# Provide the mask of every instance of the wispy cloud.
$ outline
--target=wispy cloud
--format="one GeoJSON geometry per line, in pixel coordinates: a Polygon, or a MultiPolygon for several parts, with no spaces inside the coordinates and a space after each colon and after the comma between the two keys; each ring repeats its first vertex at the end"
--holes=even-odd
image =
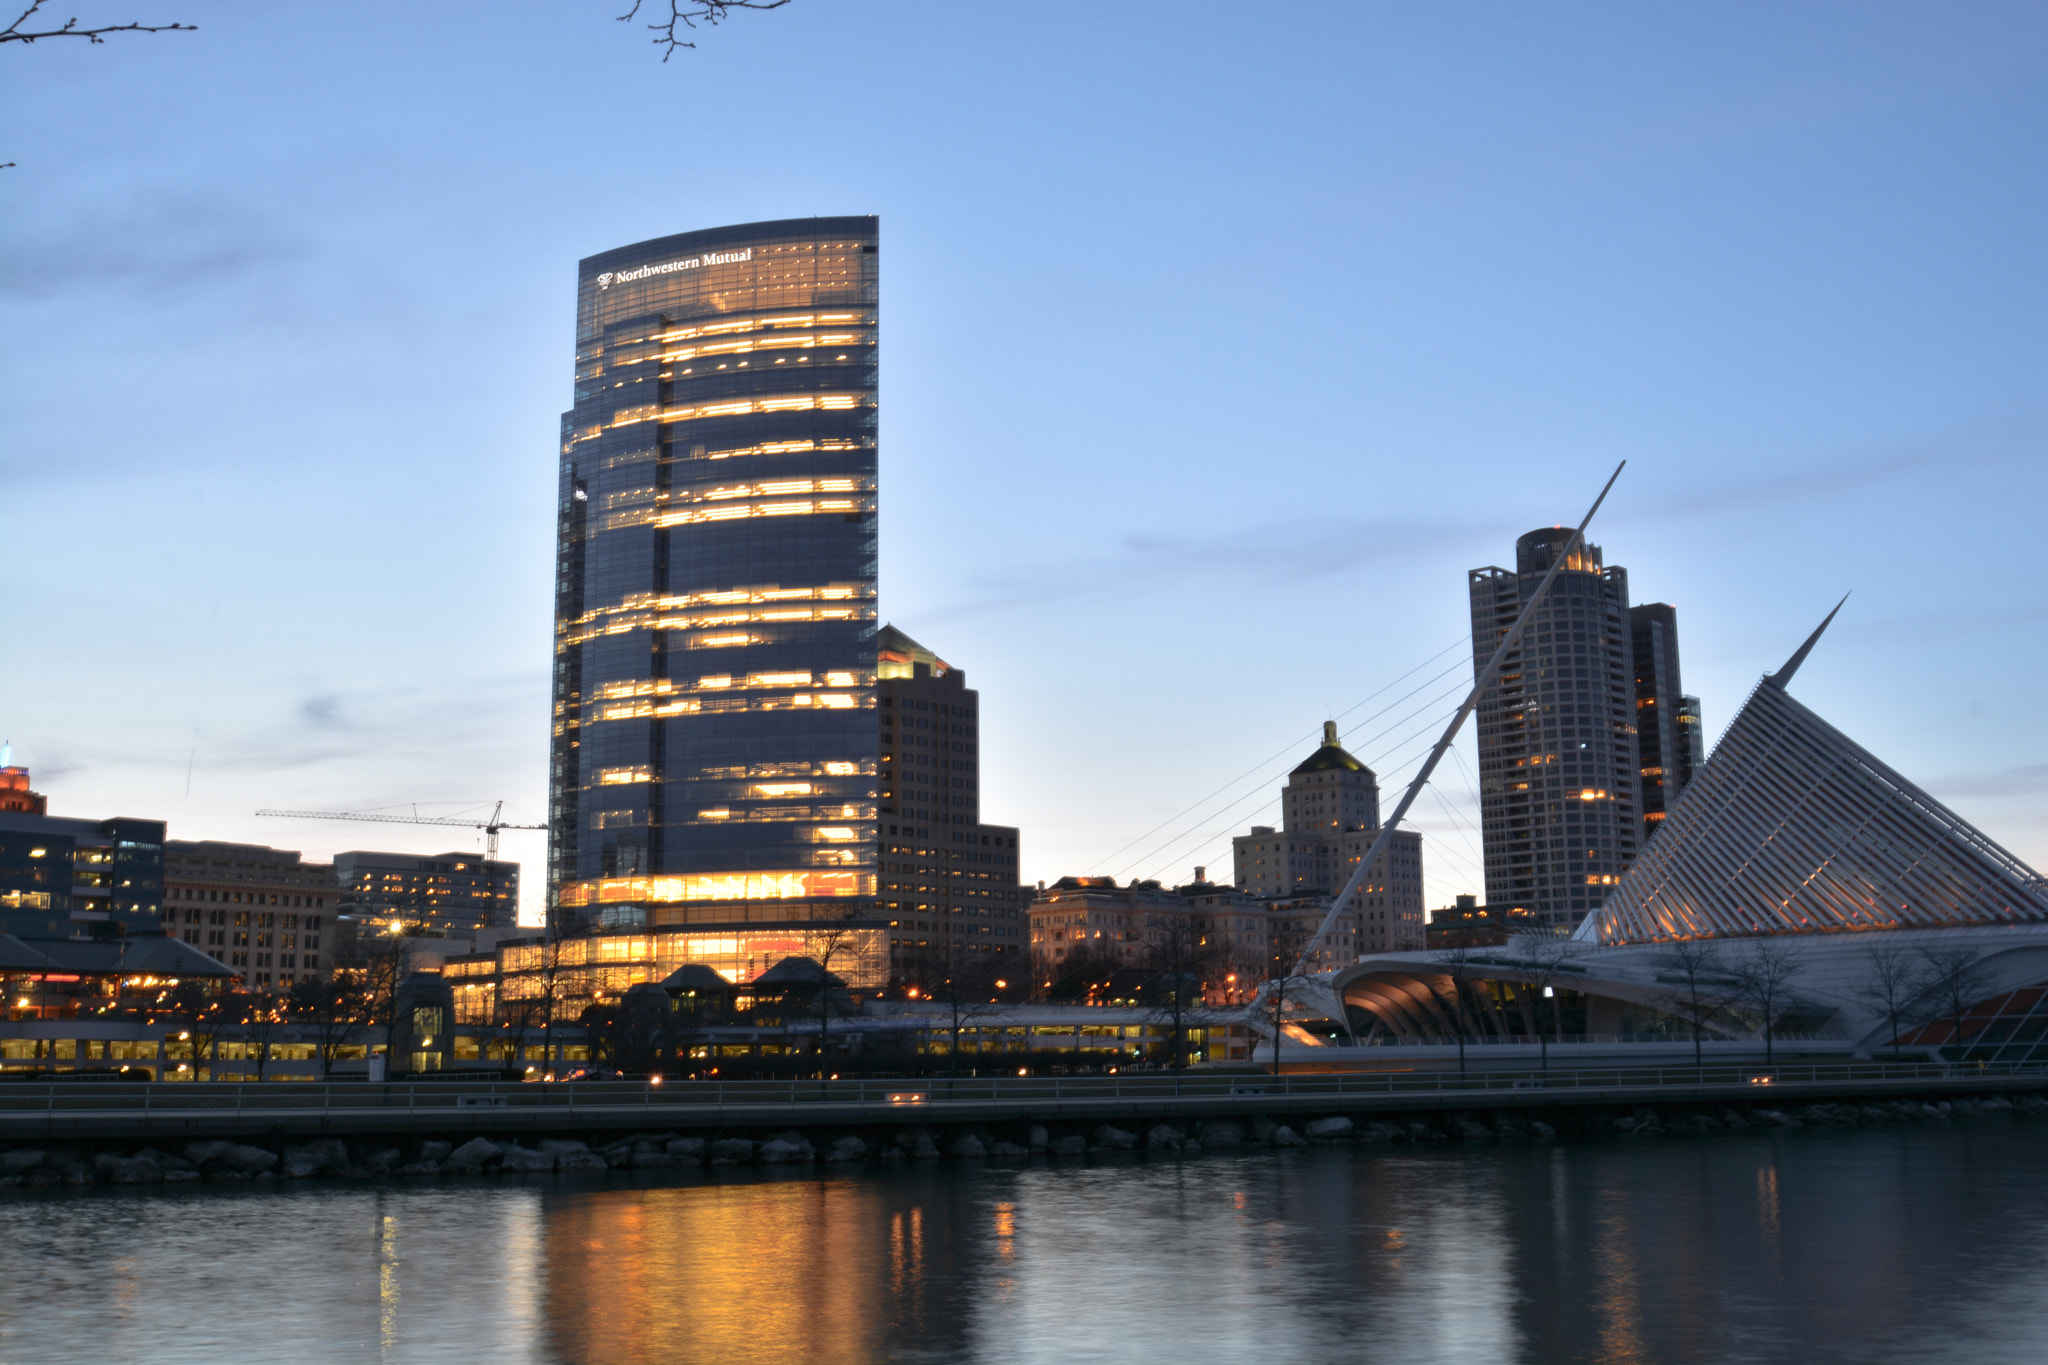
{"type": "Polygon", "coordinates": [[[96,210],[65,222],[50,222],[36,237],[14,236],[0,261],[0,295],[24,301],[39,301],[104,290],[165,292],[196,287],[216,288],[229,280],[273,271],[310,253],[311,240],[243,204],[181,191],[148,194],[117,211],[96,210]]]}
{"type": "Polygon", "coordinates": [[[1871,620],[1855,621],[1846,616],[1837,626],[1849,635],[1873,635],[1888,639],[1909,638],[1921,646],[1935,640],[1974,636],[1994,631],[2005,632],[2048,620],[2048,599],[2039,602],[1994,610],[1944,610],[1902,614],[1871,620]]]}
{"type": "Polygon", "coordinates": [[[26,763],[31,767],[33,783],[39,788],[45,788],[53,781],[88,771],[93,763],[69,749],[46,744],[34,758],[25,753],[18,753],[15,759],[16,763],[26,763]]]}
{"type": "Polygon", "coordinates": [[[2048,796],[2048,762],[2016,766],[1991,772],[1960,775],[1928,785],[1929,790],[1942,798],[1971,797],[2048,796]]]}
{"type": "Polygon", "coordinates": [[[1821,515],[1842,496],[1904,477],[1938,471],[1962,473],[2022,460],[2040,460],[2048,451],[2048,425],[2037,419],[1998,429],[1921,442],[1787,467],[1762,478],[1731,478],[1715,483],[1709,474],[1688,483],[1685,493],[1616,518],[1624,522],[1755,512],[1770,507],[1797,503],[1821,515]]]}
{"type": "Polygon", "coordinates": [[[299,709],[300,718],[310,727],[329,729],[342,728],[345,724],[340,715],[340,699],[332,694],[307,697],[300,702],[299,709]]]}
{"type": "Polygon", "coordinates": [[[1118,543],[1120,552],[1078,562],[1054,557],[977,581],[963,598],[924,615],[936,623],[1032,604],[1088,597],[1121,596],[1149,584],[1209,576],[1281,587],[1352,572],[1383,561],[1440,553],[1446,541],[1482,541],[1520,533],[1503,523],[1494,526],[1413,521],[1349,521],[1330,519],[1274,523],[1203,536],[1183,536],[1149,530],[1127,532],[1118,543]]]}

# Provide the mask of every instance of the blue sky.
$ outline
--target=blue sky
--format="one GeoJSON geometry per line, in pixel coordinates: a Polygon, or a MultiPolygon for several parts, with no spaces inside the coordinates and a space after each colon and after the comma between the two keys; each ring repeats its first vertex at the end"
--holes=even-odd
{"type": "MultiPolygon", "coordinates": [[[[1456,673],[1374,720],[1375,711],[1466,655],[1464,571],[1510,560],[1520,531],[1575,518],[1617,460],[1631,462],[1593,533],[1639,599],[1678,605],[1686,680],[1714,734],[1845,590],[1855,595],[1794,689],[1813,707],[2038,866],[2048,866],[2048,592],[2039,557],[2048,475],[2048,10],[2012,5],[927,4],[805,0],[713,30],[665,65],[608,3],[275,4],[77,0],[83,19],[182,18],[199,32],[0,49],[0,256],[0,729],[62,814],[163,816],[177,837],[246,839],[305,849],[469,847],[463,832],[255,820],[258,806],[460,812],[501,797],[536,823],[544,810],[555,423],[569,399],[575,260],[605,248],[701,226],[808,214],[880,213],[883,225],[883,615],[964,669],[984,696],[985,815],[1022,826],[1027,877],[1217,870],[1327,715],[1388,779],[1421,750],[1456,673]]],[[[1469,739],[1419,806],[1432,905],[1481,885],[1469,739]]],[[[507,835],[506,847],[538,890],[539,835],[507,835]]]]}

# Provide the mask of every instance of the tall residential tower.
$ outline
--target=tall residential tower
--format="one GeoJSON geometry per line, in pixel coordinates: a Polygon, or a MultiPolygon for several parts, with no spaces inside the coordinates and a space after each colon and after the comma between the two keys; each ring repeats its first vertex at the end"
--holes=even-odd
{"type": "Polygon", "coordinates": [[[875,704],[877,219],[808,218],[711,229],[626,246],[582,261],[579,278],[574,408],[563,417],[559,484],[548,903],[559,923],[635,928],[853,921],[874,910],[878,736],[875,704]]]}
{"type": "MultiPolygon", "coordinates": [[[[1482,695],[1476,711],[1487,904],[1496,917],[1522,911],[1555,930],[1575,927],[1631,864],[1642,837],[1637,787],[1636,688],[1626,570],[1603,565],[1600,548],[1584,543],[1566,562],[1497,680],[1482,695]]],[[[1518,538],[1516,568],[1478,568],[1468,574],[1475,672],[1483,667],[1574,533],[1568,528],[1544,528],[1518,538]]]]}
{"type": "Polygon", "coordinates": [[[1675,608],[1662,602],[1632,606],[1629,613],[1635,680],[1635,708],[1644,841],[1654,833],[1693,776],[1695,747],[1698,739],[1698,699],[1683,694],[1675,608]]]}

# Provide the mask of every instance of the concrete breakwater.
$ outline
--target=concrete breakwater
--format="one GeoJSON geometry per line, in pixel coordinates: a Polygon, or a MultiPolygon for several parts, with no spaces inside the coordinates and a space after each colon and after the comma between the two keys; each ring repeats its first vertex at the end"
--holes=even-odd
{"type": "Polygon", "coordinates": [[[469,1137],[200,1139],[173,1146],[134,1146],[104,1142],[16,1146],[0,1152],[0,1187],[29,1188],[240,1182],[446,1178],[543,1174],[592,1177],[678,1168],[850,1166],[873,1162],[1051,1160],[1129,1156],[1178,1157],[1256,1147],[1355,1146],[1417,1149],[1460,1143],[1532,1142],[1617,1134],[1639,1139],[1769,1128],[1937,1123],[2048,1113],[2048,1096],[2031,1090],[1922,1098],[1877,1098],[1804,1103],[1677,1100],[1658,1103],[1575,1105],[1546,1110],[1479,1108],[1379,1113],[1370,1117],[1347,1114],[1209,1116],[1090,1121],[946,1122],[934,1114],[884,1127],[816,1126],[693,1135],[673,1130],[622,1135],[545,1133],[469,1137]]]}

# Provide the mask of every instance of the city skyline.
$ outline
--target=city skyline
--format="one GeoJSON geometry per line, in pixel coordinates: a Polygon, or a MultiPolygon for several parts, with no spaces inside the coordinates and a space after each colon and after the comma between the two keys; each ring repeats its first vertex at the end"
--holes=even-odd
{"type": "MultiPolygon", "coordinates": [[[[167,819],[172,839],[240,839],[327,856],[358,841],[341,828],[254,820],[257,807],[454,809],[505,797],[529,824],[544,816],[552,464],[570,264],[620,241],[850,206],[892,222],[887,446],[893,501],[879,528],[884,614],[970,671],[985,694],[983,804],[1024,831],[1025,881],[1080,874],[1182,878],[1272,811],[1273,782],[1330,717],[1391,790],[1411,731],[1358,720],[1453,663],[1469,676],[1461,580],[1534,524],[1564,519],[1614,456],[1632,463],[1592,538],[1684,617],[1686,691],[1703,697],[1710,748],[1783,638],[1850,587],[1857,593],[1803,681],[1821,709],[2024,859],[2048,863],[2048,749],[2029,727],[2048,611],[2025,553],[2044,486],[2044,273],[2038,259],[2041,19],[2018,6],[1948,18],[1825,7],[1772,20],[1769,51],[1687,16],[1493,15],[1513,43],[1474,49],[1453,18],[1313,9],[1273,16],[1218,52],[1219,8],[1180,28],[1101,14],[1082,48],[1011,16],[940,12],[881,28],[816,5],[710,35],[719,60],[659,64],[615,27],[536,10],[475,45],[460,10],[421,18],[418,49],[368,61],[369,33],[321,30],[323,58],[279,83],[264,57],[310,47],[311,19],[192,4],[199,34],[35,54],[10,84],[7,442],[9,636],[65,646],[19,651],[0,690],[0,728],[60,814],[167,819]],[[589,171],[571,93],[629,79],[657,113],[732,99],[788,71],[832,71],[849,51],[875,71],[941,73],[878,96],[887,152],[816,138],[833,101],[803,94],[744,139],[693,139],[688,171],[567,193],[589,171]],[[1222,316],[1224,333],[1277,339],[1235,349],[1227,383],[1183,343],[1222,316]],[[123,320],[121,383],[86,364],[112,315],[123,320]],[[1238,127],[1203,117],[1207,88],[1249,87],[1238,127]],[[388,151],[327,157],[368,122],[388,151]],[[1138,164],[1090,134],[1107,126],[1151,153],[1138,164]],[[1285,135],[1303,120],[1327,127],[1312,156],[1285,135]],[[1013,58],[969,85],[972,53],[1013,58]],[[325,377],[310,417],[299,373],[325,377]],[[1105,71],[1167,70],[1128,88],[1105,71]],[[1302,289],[1299,260],[1335,261],[1302,289]],[[144,108],[162,136],[126,135],[144,108]],[[1174,814],[1242,772],[1213,804],[1174,814]]],[[[1477,814],[1450,762],[1419,807],[1433,907],[1479,887],[1477,814]]],[[[540,838],[507,834],[537,908],[540,838]]]]}

